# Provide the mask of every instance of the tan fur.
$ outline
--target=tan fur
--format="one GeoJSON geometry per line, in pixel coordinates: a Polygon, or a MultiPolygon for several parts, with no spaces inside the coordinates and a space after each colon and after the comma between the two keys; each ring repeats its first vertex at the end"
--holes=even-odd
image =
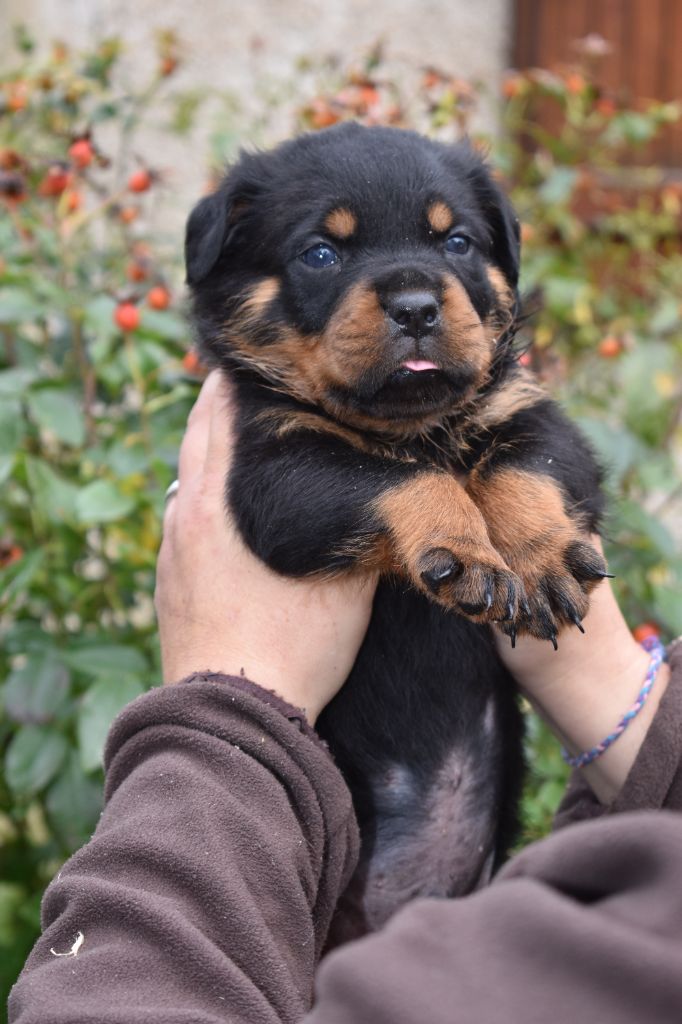
{"type": "Polygon", "coordinates": [[[443,294],[442,317],[446,342],[449,351],[459,363],[470,366],[475,374],[474,388],[480,387],[484,382],[489,370],[493,352],[493,341],[474,308],[464,286],[455,277],[449,277],[443,294]]]}
{"type": "Polygon", "coordinates": [[[432,565],[434,552],[445,550],[459,563],[462,571],[445,581],[436,598],[448,607],[460,608],[462,604],[483,606],[489,579],[494,581],[492,605],[476,613],[466,613],[476,622],[505,617],[512,592],[518,581],[491,544],[483,517],[460,483],[446,472],[424,473],[381,495],[374,503],[373,511],[385,525],[392,543],[391,548],[382,547],[380,553],[385,557],[390,552],[390,563],[379,562],[376,566],[379,570],[407,574],[414,586],[426,593],[430,593],[420,574],[432,565]]]}
{"type": "Polygon", "coordinates": [[[587,602],[584,592],[568,571],[563,561],[564,552],[572,542],[587,540],[585,524],[577,517],[568,517],[560,487],[553,479],[532,472],[508,468],[499,470],[486,477],[478,469],[472,472],[466,486],[467,491],[481,512],[486,523],[491,541],[510,567],[521,575],[529,597],[533,595],[545,576],[550,575],[561,580],[581,616],[587,611],[587,602]]]}
{"type": "Polygon", "coordinates": [[[446,473],[424,473],[381,495],[375,503],[375,510],[386,525],[394,542],[396,551],[402,564],[414,565],[425,549],[439,547],[472,547],[488,544],[487,531],[481,515],[458,481],[446,473]]]}
{"type": "Polygon", "coordinates": [[[430,225],[433,230],[438,233],[442,233],[448,230],[452,226],[453,220],[453,214],[449,207],[441,200],[437,200],[428,207],[427,216],[430,225]]]}
{"type": "Polygon", "coordinates": [[[351,429],[315,413],[311,413],[294,410],[269,409],[259,414],[258,421],[263,425],[267,432],[280,439],[298,431],[329,434],[356,448],[369,451],[371,446],[368,440],[351,429]]]}
{"type": "Polygon", "coordinates": [[[324,226],[327,231],[336,238],[343,240],[351,237],[357,229],[358,224],[356,215],[350,210],[343,207],[339,207],[328,214],[324,222],[324,226]]]}
{"type": "Polygon", "coordinates": [[[541,385],[526,370],[521,370],[518,376],[505,383],[503,387],[494,391],[479,402],[472,418],[473,423],[479,427],[488,428],[504,422],[523,409],[529,408],[547,397],[541,385]]]}
{"type": "Polygon", "coordinates": [[[238,316],[242,325],[247,326],[261,320],[267,308],[279,293],[281,284],[278,278],[273,276],[262,280],[253,288],[251,292],[241,305],[238,316]]]}
{"type": "Polygon", "coordinates": [[[499,300],[499,304],[502,309],[510,310],[513,304],[514,299],[513,292],[502,271],[497,266],[488,265],[486,269],[486,275],[499,300]]]}
{"type": "MultiPolygon", "coordinates": [[[[409,422],[385,421],[336,405],[332,393],[335,387],[348,388],[373,366],[390,340],[384,311],[372,286],[361,282],[349,289],[322,332],[316,335],[303,335],[293,328],[281,326],[277,340],[261,345],[254,337],[260,322],[266,320],[267,308],[278,296],[281,283],[275,276],[260,281],[244,300],[237,314],[225,328],[224,342],[239,353],[244,363],[251,365],[269,378],[273,386],[307,403],[318,404],[328,413],[354,428],[399,441],[428,431],[442,422],[442,414],[430,411],[409,422]]],[[[494,332],[489,324],[481,322],[463,286],[454,276],[449,276],[445,285],[442,310],[443,328],[442,344],[449,363],[469,366],[475,375],[470,395],[463,395],[460,404],[465,405],[486,381],[495,348],[494,332]]]]}

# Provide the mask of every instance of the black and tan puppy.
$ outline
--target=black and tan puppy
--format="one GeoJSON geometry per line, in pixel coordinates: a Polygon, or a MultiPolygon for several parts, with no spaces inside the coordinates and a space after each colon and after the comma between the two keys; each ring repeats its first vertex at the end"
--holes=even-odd
{"type": "Polygon", "coordinates": [[[382,577],[367,638],[347,684],[318,722],[351,786],[362,831],[363,857],[337,922],[335,940],[376,926],[413,895],[460,895],[485,882],[512,840],[522,771],[521,728],[512,682],[496,656],[487,624],[498,620],[513,638],[522,630],[555,643],[559,630],[584,616],[590,587],[606,573],[603,561],[587,540],[602,511],[598,468],[585,441],[517,361],[512,346],[518,310],[519,233],[517,219],[479,156],[468,145],[446,146],[405,131],[347,125],[287,142],[273,152],[243,156],[214,194],[200,201],[188,221],[186,255],[199,343],[207,360],[227,370],[236,384],[239,434],[228,499],[247,544],[272,568],[289,576],[380,570],[382,577]]]}

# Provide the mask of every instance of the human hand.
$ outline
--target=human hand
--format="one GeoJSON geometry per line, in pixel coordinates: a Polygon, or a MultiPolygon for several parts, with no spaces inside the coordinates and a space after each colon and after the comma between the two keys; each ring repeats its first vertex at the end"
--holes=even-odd
{"type": "Polygon", "coordinates": [[[304,708],[311,724],[340,688],[350,672],[369,621],[377,577],[295,580],[277,575],[247,549],[226,510],[224,496],[232,446],[229,387],[217,371],[210,374],[191,413],[179,457],[179,490],[166,506],[163,539],[158,559],[155,601],[158,618],[164,683],[174,683],[193,673],[207,671],[243,675],[297,707],[304,708]]]}
{"type": "MultiPolygon", "coordinates": [[[[611,733],[623,715],[632,705],[644,682],[650,656],[634,639],[617,604],[608,580],[603,580],[591,593],[589,611],[583,622],[585,636],[571,627],[560,632],[556,653],[549,643],[520,635],[513,650],[508,637],[495,629],[495,641],[501,658],[534,708],[548,724],[568,751],[574,755],[590,749],[611,733]]],[[[610,803],[620,790],[636,757],[668,682],[670,670],[665,663],[659,670],[656,681],[646,703],[616,742],[596,760],[581,770],[599,800],[605,804],[610,803]]],[[[592,537],[593,544],[601,550],[600,538],[592,537]]]]}

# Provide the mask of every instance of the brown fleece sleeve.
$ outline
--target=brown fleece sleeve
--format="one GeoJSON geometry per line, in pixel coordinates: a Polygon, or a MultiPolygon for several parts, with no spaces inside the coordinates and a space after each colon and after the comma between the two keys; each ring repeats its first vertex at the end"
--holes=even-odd
{"type": "Polygon", "coordinates": [[[600,803],[578,770],[572,773],[566,793],[555,818],[555,828],[609,814],[635,810],[658,809],[682,810],[682,637],[669,646],[668,656],[671,672],[670,681],[636,759],[620,792],[614,802],[609,807],[600,803]]]}
{"type": "Polygon", "coordinates": [[[92,840],[72,857],[48,888],[43,905],[43,933],[10,997],[10,1020],[16,1024],[190,1024],[298,1022],[311,1003],[313,975],[338,896],[357,861],[357,830],[347,788],[324,747],[301,720],[301,713],[244,680],[211,675],[150,692],[127,707],[114,725],[108,741],[106,806],[92,840]]]}
{"type": "Polygon", "coordinates": [[[682,856],[682,816],[660,811],[617,815],[567,828],[529,847],[511,861],[488,888],[459,900],[418,900],[397,914],[381,932],[335,951],[323,962],[318,973],[316,1006],[304,1024],[493,1024],[571,1024],[591,1020],[600,1024],[679,1024],[682,999],[682,887],[678,881],[682,856]]]}

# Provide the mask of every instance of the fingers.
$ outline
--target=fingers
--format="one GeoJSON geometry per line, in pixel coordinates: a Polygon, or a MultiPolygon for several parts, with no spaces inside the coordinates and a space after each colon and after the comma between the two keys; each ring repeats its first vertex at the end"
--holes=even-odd
{"type": "Polygon", "coordinates": [[[194,476],[201,472],[206,461],[211,416],[213,407],[219,394],[221,379],[220,371],[213,371],[206,379],[195,404],[190,412],[187,428],[180,449],[178,471],[178,478],[182,487],[187,485],[194,476]]]}
{"type": "Polygon", "coordinates": [[[168,532],[175,518],[177,502],[187,502],[192,495],[201,490],[210,506],[214,501],[222,504],[222,492],[226,475],[231,441],[230,420],[227,394],[229,387],[220,371],[213,371],[205,380],[196,402],[189,415],[187,428],[180,447],[178,466],[179,489],[166,502],[163,521],[164,536],[168,532]]]}

